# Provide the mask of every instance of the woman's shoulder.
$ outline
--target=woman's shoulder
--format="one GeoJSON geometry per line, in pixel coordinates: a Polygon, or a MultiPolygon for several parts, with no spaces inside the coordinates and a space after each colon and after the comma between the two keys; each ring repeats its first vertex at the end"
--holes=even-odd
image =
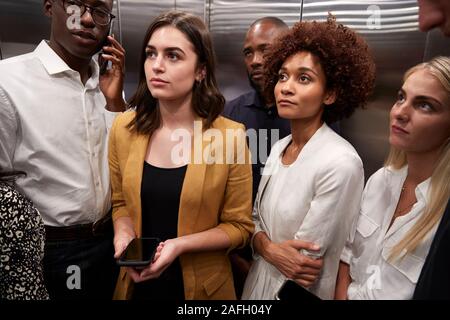
{"type": "Polygon", "coordinates": [[[125,127],[134,119],[136,115],[136,111],[133,109],[129,109],[120,114],[115,118],[116,125],[120,127],[125,127]]]}
{"type": "Polygon", "coordinates": [[[389,186],[392,179],[401,179],[402,175],[406,174],[406,166],[400,169],[396,169],[390,166],[383,166],[370,176],[366,184],[366,189],[370,189],[379,190],[383,189],[389,186]]]}
{"type": "Polygon", "coordinates": [[[218,129],[222,130],[231,129],[240,129],[245,130],[245,126],[241,123],[238,122],[227,118],[222,116],[218,116],[214,121],[212,127],[218,129]]]}
{"type": "Polygon", "coordinates": [[[334,167],[337,163],[341,166],[354,167],[362,167],[363,165],[362,161],[358,153],[351,143],[338,134],[329,127],[325,127],[320,139],[316,140],[317,147],[314,149],[318,148],[317,153],[323,163],[325,168],[327,163],[329,166],[334,167]]]}
{"type": "Polygon", "coordinates": [[[347,154],[356,155],[359,159],[359,156],[356,150],[352,144],[347,140],[343,137],[334,131],[334,130],[327,126],[326,131],[324,135],[325,136],[327,137],[327,142],[323,143],[325,144],[330,148],[329,151],[331,151],[335,150],[340,154],[345,153],[343,154],[347,154]]]}
{"type": "Polygon", "coordinates": [[[111,135],[115,137],[117,141],[118,140],[129,140],[130,138],[131,132],[128,126],[134,118],[135,118],[136,114],[135,110],[131,109],[128,110],[118,115],[115,119],[111,129],[111,135]]]}

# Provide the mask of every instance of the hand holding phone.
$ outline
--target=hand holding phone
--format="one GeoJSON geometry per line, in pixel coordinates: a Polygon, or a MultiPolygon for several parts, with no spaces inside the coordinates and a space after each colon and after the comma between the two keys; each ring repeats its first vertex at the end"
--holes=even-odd
{"type": "Polygon", "coordinates": [[[122,266],[137,267],[148,266],[153,260],[157,250],[158,246],[161,241],[159,238],[134,238],[129,244],[117,262],[118,266],[122,266]]]}
{"type": "MultiPolygon", "coordinates": [[[[100,56],[102,60],[100,67],[100,73],[101,75],[105,74],[108,68],[108,60],[102,58],[101,55],[101,54],[106,53],[102,50],[100,53],[100,56]]],[[[103,46],[107,46],[111,45],[108,39],[108,36],[112,36],[113,34],[113,32],[114,20],[111,20],[108,35],[105,40],[102,46],[103,49],[103,46]]]]}

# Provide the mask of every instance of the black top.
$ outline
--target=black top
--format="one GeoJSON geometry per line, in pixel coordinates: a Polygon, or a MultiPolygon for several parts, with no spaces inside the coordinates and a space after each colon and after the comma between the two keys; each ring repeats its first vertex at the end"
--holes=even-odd
{"type": "Polygon", "coordinates": [[[418,300],[435,300],[440,299],[450,300],[450,201],[449,199],[446,209],[436,232],[427,257],[416,286],[413,299],[418,300]]]}
{"type": "Polygon", "coordinates": [[[255,131],[257,143],[250,143],[249,147],[253,158],[256,157],[256,163],[252,162],[253,180],[253,202],[255,199],[262,172],[261,172],[270,153],[271,148],[274,143],[290,134],[290,124],[289,120],[280,118],[278,115],[277,108],[274,106],[266,107],[263,103],[257,92],[253,90],[227,103],[224,110],[223,115],[230,119],[244,124],[246,130],[253,129],[257,131],[255,131]],[[266,147],[266,151],[261,149],[266,147]]]}
{"type": "MultiPolygon", "coordinates": [[[[177,237],[177,228],[180,197],[187,166],[176,168],[162,168],[156,167],[145,162],[144,164],[141,188],[142,222],[142,237],[158,237],[163,241],[177,237]]],[[[170,300],[180,300],[184,299],[184,291],[181,268],[180,264],[177,258],[161,275],[158,279],[151,280],[141,283],[135,285],[133,297],[135,299],[170,300]]]]}

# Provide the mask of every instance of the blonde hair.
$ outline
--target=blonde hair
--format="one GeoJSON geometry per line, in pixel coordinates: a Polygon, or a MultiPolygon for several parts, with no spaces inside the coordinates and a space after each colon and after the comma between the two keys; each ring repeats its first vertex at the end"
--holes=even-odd
{"type": "MultiPolygon", "coordinates": [[[[412,228],[398,244],[391,249],[389,260],[402,256],[407,253],[415,250],[429,232],[441,218],[445,209],[447,203],[450,196],[450,136],[443,144],[440,156],[438,160],[431,176],[431,186],[428,193],[428,201],[426,206],[422,215],[412,228]]],[[[409,69],[405,74],[403,80],[404,81],[412,74],[421,69],[427,69],[433,76],[437,78],[442,85],[444,89],[450,97],[450,57],[439,56],[429,61],[417,65],[409,69]]],[[[406,153],[391,146],[390,152],[384,166],[390,166],[395,169],[399,169],[407,165],[406,153]]]]}

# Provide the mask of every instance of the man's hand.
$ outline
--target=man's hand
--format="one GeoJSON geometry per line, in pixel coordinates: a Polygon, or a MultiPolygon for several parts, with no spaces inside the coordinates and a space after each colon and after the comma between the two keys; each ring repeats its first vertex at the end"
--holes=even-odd
{"type": "Polygon", "coordinates": [[[125,110],[125,102],[122,97],[125,69],[125,50],[117,40],[113,36],[108,36],[108,40],[112,45],[103,47],[103,54],[101,54],[101,59],[112,62],[112,68],[108,70],[102,75],[100,75],[100,88],[106,98],[108,110],[114,112],[121,112],[125,110]]]}
{"type": "Polygon", "coordinates": [[[313,259],[298,252],[302,249],[310,251],[317,251],[321,249],[315,244],[299,240],[288,240],[281,243],[276,243],[270,242],[266,249],[265,259],[271,264],[275,266],[281,273],[289,279],[293,280],[300,285],[307,288],[313,285],[319,276],[323,265],[323,259],[313,259]]]}

